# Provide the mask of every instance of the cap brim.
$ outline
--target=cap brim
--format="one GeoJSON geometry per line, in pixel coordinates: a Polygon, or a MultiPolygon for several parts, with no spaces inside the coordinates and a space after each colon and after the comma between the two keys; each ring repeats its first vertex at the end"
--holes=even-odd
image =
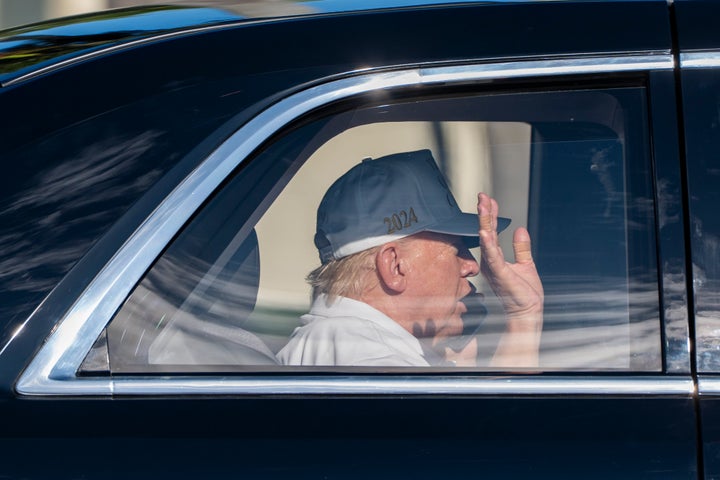
{"type": "MultiPolygon", "coordinates": [[[[439,223],[424,230],[433,232],[466,237],[473,237],[477,238],[479,236],[478,229],[479,231],[478,216],[475,214],[463,213],[449,221],[439,223]]],[[[497,217],[497,232],[499,233],[506,229],[511,224],[511,219],[503,217],[497,217]]]]}

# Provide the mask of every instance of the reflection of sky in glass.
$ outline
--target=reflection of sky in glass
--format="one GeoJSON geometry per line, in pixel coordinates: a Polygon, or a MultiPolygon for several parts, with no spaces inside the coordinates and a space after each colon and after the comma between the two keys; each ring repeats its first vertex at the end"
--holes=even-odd
{"type": "Polygon", "coordinates": [[[14,39],[5,41],[0,41],[0,52],[23,46],[28,46],[33,44],[32,40],[16,40],[17,36],[12,38],[14,39]]]}
{"type": "Polygon", "coordinates": [[[698,368],[704,372],[720,372],[720,280],[720,238],[713,233],[711,228],[704,227],[702,221],[696,217],[693,221],[694,236],[693,241],[693,284],[695,289],[696,313],[696,336],[698,368]]]}

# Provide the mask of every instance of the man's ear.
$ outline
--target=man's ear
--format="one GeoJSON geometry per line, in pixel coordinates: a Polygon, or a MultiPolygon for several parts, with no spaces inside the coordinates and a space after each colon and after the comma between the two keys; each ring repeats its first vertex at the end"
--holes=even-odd
{"type": "Polygon", "coordinates": [[[400,250],[396,242],[391,242],[381,246],[375,258],[377,272],[384,288],[395,293],[401,293],[406,289],[407,281],[402,267],[400,250]]]}

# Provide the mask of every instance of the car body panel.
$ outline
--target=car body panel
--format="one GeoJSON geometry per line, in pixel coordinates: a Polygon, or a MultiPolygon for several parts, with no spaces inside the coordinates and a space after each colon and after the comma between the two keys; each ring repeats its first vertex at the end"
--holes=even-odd
{"type": "Polygon", "coordinates": [[[85,400],[63,410],[62,420],[57,418],[57,406],[43,400],[31,402],[27,408],[33,411],[33,426],[54,427],[39,444],[29,440],[13,438],[1,443],[8,462],[3,464],[4,473],[41,478],[49,473],[63,479],[84,475],[91,478],[120,478],[130,473],[148,479],[157,475],[190,478],[204,472],[211,476],[236,475],[271,478],[297,475],[302,477],[361,478],[371,475],[381,478],[396,478],[410,473],[417,478],[434,478],[438,476],[483,475],[493,478],[532,476],[540,478],[589,478],[663,476],[674,478],[696,478],[692,424],[678,420],[692,414],[691,399],[665,399],[648,402],[646,398],[585,399],[581,398],[355,398],[327,397],[286,399],[250,399],[97,401],[85,400]],[[27,462],[29,448],[36,454],[38,445],[44,445],[42,462],[27,462]],[[674,420],[659,423],[655,420],[671,410],[674,420]],[[117,431],[117,436],[107,437],[102,432],[117,431]],[[123,461],[113,458],[113,453],[123,455],[123,461]],[[58,470],[59,461],[67,465],[58,470]]]}

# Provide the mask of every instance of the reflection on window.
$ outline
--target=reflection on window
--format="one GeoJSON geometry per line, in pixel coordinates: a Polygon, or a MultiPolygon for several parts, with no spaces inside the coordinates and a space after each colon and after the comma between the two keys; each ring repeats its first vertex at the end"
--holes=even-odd
{"type": "MultiPolygon", "coordinates": [[[[280,353],[311,306],[311,290],[304,278],[320,264],[314,239],[318,206],[329,186],[360,161],[400,152],[430,150],[462,212],[476,212],[477,192],[486,192],[498,201],[501,216],[512,218],[512,225],[498,237],[506,258],[512,258],[512,230],[526,226],[533,241],[532,254],[544,287],[545,299],[538,370],[660,371],[661,367],[657,279],[654,249],[654,206],[650,186],[643,90],[637,87],[602,91],[572,91],[427,98],[358,108],[326,117],[290,131],[255,157],[203,208],[144,277],[107,328],[107,347],[111,372],[141,372],[314,371],[315,367],[282,365],[280,353]]],[[[486,295],[481,310],[460,340],[477,342],[471,363],[453,361],[416,332],[426,369],[497,370],[493,358],[502,342],[507,320],[503,307],[481,275],[471,278],[474,288],[486,295]]],[[[402,363],[377,361],[363,365],[318,365],[324,371],[408,370],[402,363]]],[[[360,345],[344,337],[349,324],[332,327],[337,343],[332,348],[353,349],[360,345]]],[[[377,341],[392,343],[391,334],[382,334],[377,341]]],[[[480,249],[470,250],[477,259],[480,249]]]]}

